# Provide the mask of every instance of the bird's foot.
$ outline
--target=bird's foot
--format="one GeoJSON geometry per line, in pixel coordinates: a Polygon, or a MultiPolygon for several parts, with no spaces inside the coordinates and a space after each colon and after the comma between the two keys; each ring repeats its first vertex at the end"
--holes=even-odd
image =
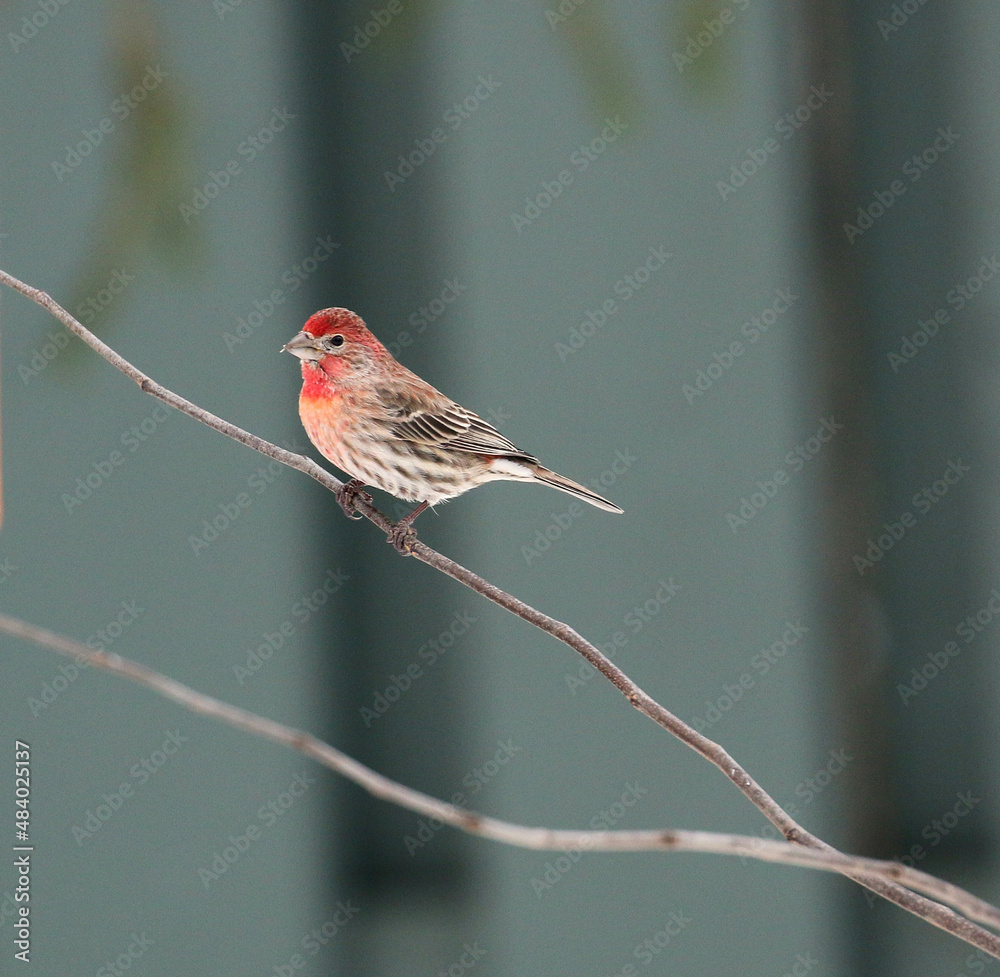
{"type": "Polygon", "coordinates": [[[339,489],[335,492],[335,497],[346,515],[353,520],[361,519],[362,515],[355,510],[355,500],[359,498],[369,505],[373,504],[373,499],[369,494],[363,491],[364,482],[353,477],[339,489]]]}
{"type": "Polygon", "coordinates": [[[388,530],[388,542],[403,556],[411,555],[417,538],[416,531],[411,527],[414,520],[428,507],[429,502],[425,501],[417,507],[388,530]]]}
{"type": "Polygon", "coordinates": [[[397,524],[388,531],[388,542],[402,555],[406,556],[411,555],[414,544],[417,539],[416,531],[409,525],[397,524]]]}

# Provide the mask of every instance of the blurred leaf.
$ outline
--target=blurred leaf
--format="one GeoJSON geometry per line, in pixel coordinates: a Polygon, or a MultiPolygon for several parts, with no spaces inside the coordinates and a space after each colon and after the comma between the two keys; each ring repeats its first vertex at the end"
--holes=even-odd
{"type": "MultiPolygon", "coordinates": [[[[202,255],[202,239],[197,225],[185,225],[177,209],[192,181],[185,178],[187,171],[178,81],[172,70],[162,73],[152,21],[145,3],[133,3],[117,8],[112,45],[114,84],[109,87],[108,114],[116,126],[108,138],[111,157],[104,198],[86,238],[86,253],[75,275],[67,308],[97,333],[108,330],[118,305],[112,285],[124,291],[131,276],[139,274],[150,253],[155,253],[176,269],[190,269],[202,255]]],[[[82,347],[73,343],[58,360],[63,366],[75,364],[82,347]]]]}
{"type": "Polygon", "coordinates": [[[731,77],[734,38],[744,11],[723,0],[688,0],[682,11],[676,35],[672,22],[666,27],[668,56],[672,65],[696,94],[715,95],[727,90],[731,77]],[[725,9],[734,17],[730,23],[725,23],[720,19],[725,9]]]}
{"type": "MultiPolygon", "coordinates": [[[[423,0],[419,3],[404,3],[400,12],[379,28],[379,32],[372,38],[369,47],[359,48],[360,54],[352,56],[363,63],[366,61],[382,70],[391,70],[406,56],[415,52],[425,32],[429,32],[429,25],[444,5],[441,0],[423,0]]],[[[359,14],[354,29],[345,37],[337,40],[352,44],[357,38],[356,30],[367,26],[370,32],[374,20],[372,8],[359,8],[365,12],[359,14]]]]}
{"type": "MultiPolygon", "coordinates": [[[[552,30],[564,36],[576,60],[598,117],[619,115],[631,125],[638,116],[639,94],[626,68],[627,56],[624,47],[614,35],[602,0],[545,0],[544,17],[539,19],[539,30],[552,30]],[[565,6],[567,13],[560,13],[560,6],[565,6]]],[[[360,59],[364,56],[382,69],[395,64],[417,46],[429,23],[446,6],[439,0],[426,0],[420,4],[404,5],[403,10],[383,26],[367,45],[351,57],[360,59]]],[[[355,31],[374,19],[360,17],[351,34],[338,40],[352,43],[356,38],[355,31]]]]}
{"type": "Polygon", "coordinates": [[[637,121],[640,108],[640,95],[627,68],[628,56],[624,46],[614,34],[603,4],[598,0],[570,0],[578,5],[570,11],[568,4],[561,5],[557,0],[547,0],[546,18],[557,34],[563,35],[569,44],[600,118],[620,116],[631,125],[637,121]]]}

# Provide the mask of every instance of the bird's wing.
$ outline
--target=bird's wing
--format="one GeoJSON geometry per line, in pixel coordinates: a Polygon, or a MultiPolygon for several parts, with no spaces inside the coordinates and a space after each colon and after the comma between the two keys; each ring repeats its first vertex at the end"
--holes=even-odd
{"type": "Polygon", "coordinates": [[[487,455],[510,457],[537,463],[537,459],[521,450],[493,427],[475,414],[456,404],[451,404],[436,410],[415,410],[411,412],[401,411],[399,419],[392,423],[393,432],[402,439],[417,443],[487,455]]]}

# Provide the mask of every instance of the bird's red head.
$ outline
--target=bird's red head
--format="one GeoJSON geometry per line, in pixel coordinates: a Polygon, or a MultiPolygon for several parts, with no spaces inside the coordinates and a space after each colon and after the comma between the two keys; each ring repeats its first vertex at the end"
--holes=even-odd
{"type": "Polygon", "coordinates": [[[372,334],[358,315],[344,308],[329,308],[318,312],[311,316],[301,332],[282,348],[301,359],[303,377],[307,384],[333,381],[344,384],[367,375],[389,354],[383,345],[372,334]]]}
{"type": "Polygon", "coordinates": [[[368,329],[360,316],[350,310],[342,308],[329,308],[318,312],[311,316],[303,328],[303,331],[317,338],[339,334],[343,336],[346,343],[356,343],[367,347],[373,351],[382,351],[384,348],[368,329]]]}

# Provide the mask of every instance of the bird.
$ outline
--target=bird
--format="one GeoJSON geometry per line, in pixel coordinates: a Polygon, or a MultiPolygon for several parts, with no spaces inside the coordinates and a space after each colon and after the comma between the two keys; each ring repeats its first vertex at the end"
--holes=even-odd
{"type": "Polygon", "coordinates": [[[537,457],[521,449],[475,413],[464,408],[398,362],[355,312],[336,306],[316,312],[282,349],[300,359],[303,383],[299,400],[299,415],[309,439],[327,460],[351,477],[336,496],[347,515],[355,515],[354,502],[364,486],[373,486],[404,501],[420,503],[390,530],[389,541],[402,553],[410,552],[415,535],[411,524],[424,510],[493,480],[532,482],[553,487],[608,512],[623,513],[621,508],[588,488],[542,466],[537,457]]]}

